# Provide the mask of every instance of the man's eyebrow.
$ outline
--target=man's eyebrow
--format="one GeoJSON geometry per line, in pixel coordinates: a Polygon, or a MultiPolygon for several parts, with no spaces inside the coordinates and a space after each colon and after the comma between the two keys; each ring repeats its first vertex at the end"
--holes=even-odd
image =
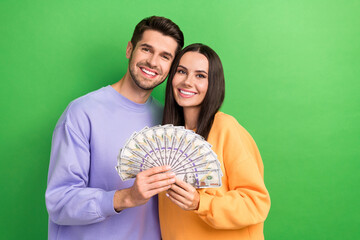
{"type": "Polygon", "coordinates": [[[139,46],[151,48],[152,50],[153,47],[151,45],[144,43],[143,43],[139,46]]]}
{"type": "Polygon", "coordinates": [[[164,51],[163,55],[164,54],[167,55],[169,58],[173,59],[173,55],[171,53],[164,51]]]}
{"type": "MultiPolygon", "coordinates": [[[[144,47],[146,47],[152,49],[153,49],[153,46],[150,45],[146,43],[144,43],[139,46],[144,47]]],[[[173,55],[171,53],[164,51],[163,54],[169,56],[171,58],[173,58],[173,55]]]]}

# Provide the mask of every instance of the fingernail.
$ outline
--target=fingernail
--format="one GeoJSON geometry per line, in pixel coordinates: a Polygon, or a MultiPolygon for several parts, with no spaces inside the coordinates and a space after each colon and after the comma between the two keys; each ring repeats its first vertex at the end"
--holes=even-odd
{"type": "Polygon", "coordinates": [[[166,196],[169,197],[169,195],[170,194],[166,193],[166,196]]]}

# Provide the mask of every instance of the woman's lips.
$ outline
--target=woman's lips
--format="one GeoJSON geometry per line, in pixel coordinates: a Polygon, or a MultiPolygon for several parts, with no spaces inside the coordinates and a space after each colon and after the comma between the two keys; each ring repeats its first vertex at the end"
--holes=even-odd
{"type": "Polygon", "coordinates": [[[179,94],[183,97],[185,98],[189,98],[195,95],[197,93],[192,91],[181,89],[177,89],[179,90],[179,94]]]}

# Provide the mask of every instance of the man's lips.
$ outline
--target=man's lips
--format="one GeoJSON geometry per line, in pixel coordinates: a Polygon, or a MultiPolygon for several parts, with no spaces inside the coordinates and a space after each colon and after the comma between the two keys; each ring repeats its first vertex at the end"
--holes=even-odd
{"type": "Polygon", "coordinates": [[[158,74],[158,72],[148,68],[144,67],[139,67],[142,72],[143,73],[148,76],[151,77],[156,77],[158,74]]]}
{"type": "Polygon", "coordinates": [[[189,98],[195,95],[197,93],[195,92],[183,89],[178,89],[180,96],[184,97],[185,98],[189,98]]]}

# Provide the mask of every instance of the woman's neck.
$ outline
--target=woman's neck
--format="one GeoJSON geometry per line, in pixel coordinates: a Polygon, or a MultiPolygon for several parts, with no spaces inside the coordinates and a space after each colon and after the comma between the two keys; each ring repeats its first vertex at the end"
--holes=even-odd
{"type": "Polygon", "coordinates": [[[194,108],[184,108],[183,110],[184,114],[185,128],[188,129],[193,130],[197,128],[197,124],[200,111],[200,108],[198,107],[194,108]]]}

